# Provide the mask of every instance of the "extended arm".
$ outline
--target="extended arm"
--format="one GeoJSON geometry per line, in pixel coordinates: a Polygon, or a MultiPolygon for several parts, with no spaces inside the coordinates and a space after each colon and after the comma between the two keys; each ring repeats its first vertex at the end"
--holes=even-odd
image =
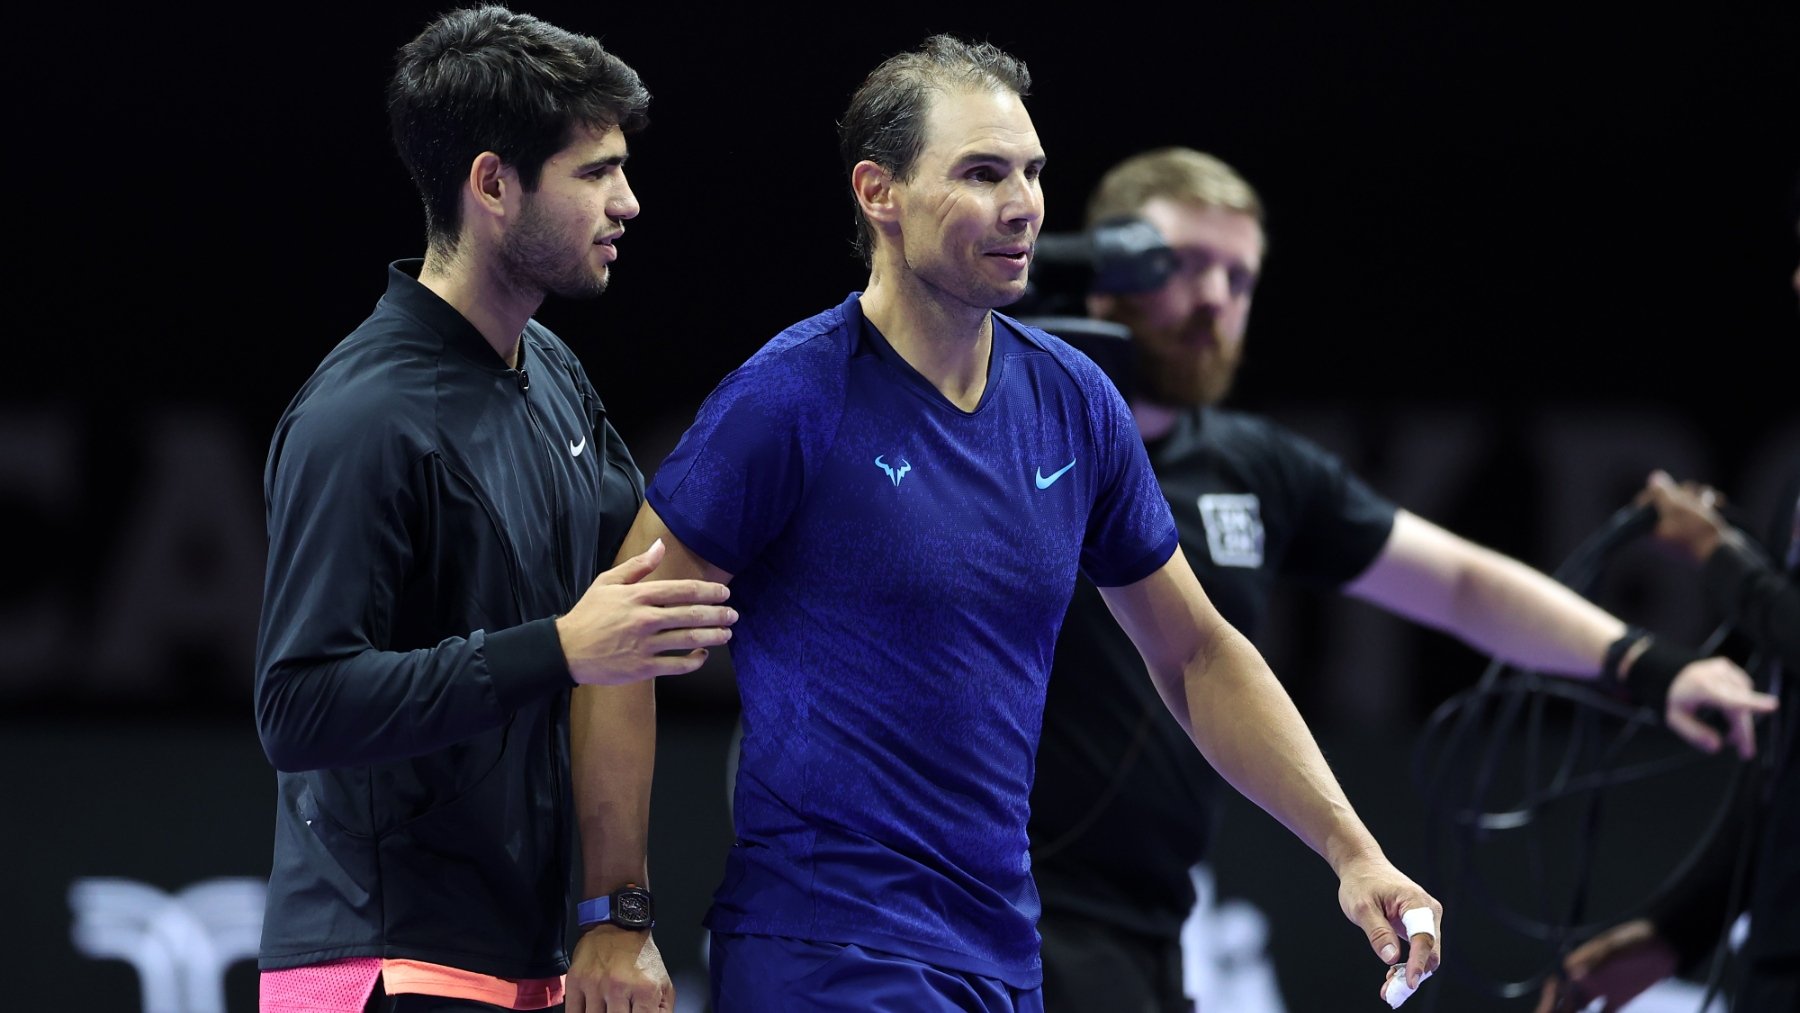
{"type": "Polygon", "coordinates": [[[1521,667],[1583,678],[1597,676],[1606,647],[1625,633],[1625,624],[1553,578],[1516,560],[1469,541],[1405,510],[1400,510],[1386,545],[1365,573],[1345,588],[1349,594],[1421,623],[1453,635],[1479,649],[1521,667]]]}
{"type": "MultiPolygon", "coordinates": [[[[1398,954],[1395,929],[1405,909],[1424,907],[1441,919],[1441,907],[1431,896],[1392,866],[1349,803],[1295,706],[1253,646],[1216,613],[1182,554],[1177,551],[1161,569],[1133,585],[1101,589],[1108,606],[1141,653],[1162,698],[1208,760],[1238,790],[1280,821],[1330,864],[1340,880],[1339,901],[1347,917],[1364,929],[1376,954],[1391,963],[1398,954]]],[[[1407,972],[1409,985],[1438,965],[1437,940],[1415,935],[1407,972]]]]}
{"type": "MultiPolygon", "coordinates": [[[[572,779],[583,860],[583,898],[601,897],[628,883],[648,887],[647,848],[650,799],[656,742],[654,686],[649,682],[610,686],[583,686],[573,693],[571,703],[572,779]]],[[[566,984],[570,1012],[623,1007],[634,999],[646,1009],[674,1007],[673,989],[650,933],[602,925],[584,932],[576,947],[566,984]]],[[[651,579],[693,578],[724,585],[732,576],[705,562],[678,541],[647,504],[642,506],[619,554],[622,562],[647,551],[662,553],[651,579]]],[[[685,657],[697,668],[708,653],[701,647],[685,657]]]]}
{"type": "Polygon", "coordinates": [[[563,691],[573,682],[624,682],[693,670],[684,659],[656,657],[662,649],[719,643],[724,587],[694,581],[641,582],[656,560],[631,559],[600,576],[565,616],[535,618],[510,628],[461,631],[414,650],[390,650],[406,613],[427,610],[429,562],[415,559],[415,534],[429,524],[426,490],[444,480],[433,455],[419,452],[353,410],[307,414],[278,438],[267,485],[270,549],[258,653],[255,718],[266,753],[276,768],[291,771],[359,765],[422,755],[498,726],[525,702],[563,691]]]}
{"type": "Polygon", "coordinates": [[[1677,484],[1666,472],[1653,473],[1640,500],[1657,510],[1656,539],[1702,566],[1703,588],[1709,603],[1758,646],[1774,654],[1789,670],[1800,671],[1800,586],[1776,570],[1749,542],[1716,511],[1715,504],[1723,500],[1714,489],[1693,483],[1677,484]]]}
{"type": "MultiPolygon", "coordinates": [[[[1471,542],[1404,510],[1398,512],[1387,544],[1366,572],[1345,588],[1349,594],[1454,636],[1486,652],[1522,667],[1588,680],[1598,678],[1608,647],[1626,633],[1625,624],[1555,579],[1518,561],[1471,542]]],[[[1664,715],[1669,727],[1698,748],[1711,752],[1721,744],[1720,734],[1697,717],[1700,710],[1716,711],[1724,715],[1741,756],[1754,754],[1753,717],[1775,708],[1774,698],[1755,692],[1748,676],[1727,659],[1712,658],[1686,664],[1669,688],[1664,715]]],[[[1629,674],[1639,656],[1628,653],[1620,674],[1629,674]]]]}

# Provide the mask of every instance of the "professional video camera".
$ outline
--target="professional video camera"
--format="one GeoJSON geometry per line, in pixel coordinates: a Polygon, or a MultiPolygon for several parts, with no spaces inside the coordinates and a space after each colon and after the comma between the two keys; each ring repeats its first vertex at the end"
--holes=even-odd
{"type": "Polygon", "coordinates": [[[1038,235],[1029,284],[1023,300],[1006,309],[1009,314],[1064,339],[1094,359],[1124,394],[1132,376],[1130,330],[1122,325],[1086,316],[1086,299],[1089,294],[1130,294],[1152,291],[1165,283],[1176,268],[1176,256],[1156,229],[1140,217],[1122,217],[1103,221],[1083,233],[1038,235]]]}

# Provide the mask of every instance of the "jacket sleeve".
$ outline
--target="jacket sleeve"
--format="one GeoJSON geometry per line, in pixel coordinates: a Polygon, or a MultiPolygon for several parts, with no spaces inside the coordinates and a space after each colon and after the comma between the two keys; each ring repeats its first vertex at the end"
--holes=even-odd
{"type": "Polygon", "coordinates": [[[1788,671],[1800,672],[1800,587],[1771,567],[1750,548],[1726,540],[1708,559],[1701,573],[1707,601],[1760,648],[1773,654],[1788,671]]]}
{"type": "Polygon", "coordinates": [[[406,582],[415,566],[414,544],[431,455],[395,432],[392,420],[323,403],[285,417],[274,441],[265,480],[270,546],[258,646],[255,709],[263,749],[276,769],[294,771],[367,764],[421,755],[501,724],[523,702],[572,685],[552,617],[496,631],[477,630],[413,651],[388,650],[406,582]]]}

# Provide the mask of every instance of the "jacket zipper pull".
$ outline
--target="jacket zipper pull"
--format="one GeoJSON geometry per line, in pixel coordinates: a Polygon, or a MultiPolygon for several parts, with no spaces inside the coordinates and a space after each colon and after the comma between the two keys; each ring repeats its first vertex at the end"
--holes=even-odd
{"type": "Polygon", "coordinates": [[[529,390],[529,379],[527,371],[522,368],[517,371],[517,380],[519,387],[522,392],[529,390]]]}

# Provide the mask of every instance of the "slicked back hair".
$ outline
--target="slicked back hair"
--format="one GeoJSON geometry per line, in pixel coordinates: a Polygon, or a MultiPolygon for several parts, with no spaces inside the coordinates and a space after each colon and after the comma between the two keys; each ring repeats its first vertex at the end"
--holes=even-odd
{"type": "Polygon", "coordinates": [[[650,96],[635,71],[588,36],[576,34],[500,6],[482,6],[445,13],[399,50],[386,98],[393,141],[423,199],[430,247],[453,254],[461,227],[461,192],[475,157],[490,150],[516,171],[526,192],[536,191],[544,162],[569,144],[580,127],[604,131],[616,126],[630,134],[646,125],[650,96]]]}
{"type": "MultiPolygon", "coordinates": [[[[989,43],[972,43],[943,33],[926,39],[918,49],[890,57],[875,68],[857,89],[839,126],[840,152],[847,175],[863,159],[876,163],[900,181],[910,180],[925,143],[926,119],[933,97],[968,90],[1008,91],[1022,98],[1029,94],[1030,76],[1026,64],[989,43]]],[[[855,248],[867,266],[873,263],[874,230],[857,204],[855,248]]]]}

